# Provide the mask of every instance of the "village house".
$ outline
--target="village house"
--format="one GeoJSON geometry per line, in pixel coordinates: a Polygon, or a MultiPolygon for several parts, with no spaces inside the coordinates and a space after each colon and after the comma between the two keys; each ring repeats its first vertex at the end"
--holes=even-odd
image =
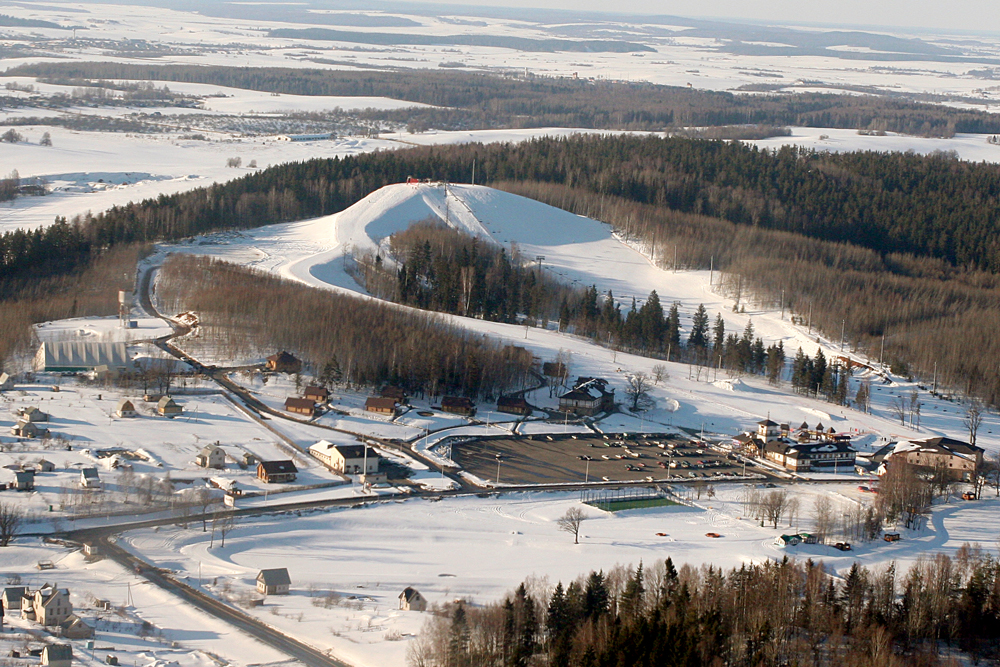
{"type": "Polygon", "coordinates": [[[195,458],[195,464],[203,468],[212,468],[221,469],[225,468],[226,455],[225,450],[215,444],[209,444],[202,448],[195,458]]]}
{"type": "Polygon", "coordinates": [[[292,413],[305,415],[311,418],[315,416],[316,409],[315,402],[309,399],[292,397],[287,397],[284,406],[285,411],[292,413]]]}
{"type": "Polygon", "coordinates": [[[69,591],[64,588],[60,589],[53,585],[46,584],[34,593],[33,606],[36,621],[40,624],[46,626],[61,626],[73,613],[73,607],[69,597],[69,591]]]}
{"type": "Polygon", "coordinates": [[[41,660],[41,664],[50,667],[71,667],[73,657],[72,646],[68,644],[47,644],[42,648],[41,660]]]}
{"type": "Polygon", "coordinates": [[[0,602],[5,610],[9,611],[15,609],[20,610],[23,597],[27,591],[26,586],[7,586],[0,595],[0,602]]]}
{"type": "Polygon", "coordinates": [[[399,594],[399,609],[409,611],[417,611],[421,612],[426,611],[427,605],[426,599],[415,589],[411,587],[407,587],[399,594]]]}
{"type": "Polygon", "coordinates": [[[380,390],[380,398],[389,398],[393,399],[398,403],[402,405],[407,403],[407,396],[404,390],[400,387],[393,385],[387,385],[380,390]]]}
{"type": "Polygon", "coordinates": [[[307,386],[303,393],[303,397],[318,403],[324,403],[328,401],[329,397],[329,391],[325,387],[315,386],[307,386]]]}
{"type": "Polygon", "coordinates": [[[94,628],[85,622],[76,614],[72,614],[68,619],[61,624],[60,635],[63,637],[73,639],[83,639],[93,637],[95,632],[94,628]]]}
{"type": "Polygon", "coordinates": [[[395,415],[397,411],[398,407],[397,401],[393,398],[367,397],[364,410],[378,414],[395,415]]]}
{"type": "Polygon", "coordinates": [[[498,411],[510,414],[525,416],[530,415],[532,410],[529,404],[523,397],[501,396],[497,402],[497,407],[498,411]]]}
{"type": "Polygon", "coordinates": [[[608,389],[606,380],[601,378],[579,377],[571,390],[559,397],[559,410],[563,412],[586,416],[592,416],[613,409],[615,403],[614,394],[614,389],[608,389]]]}
{"type": "Polygon", "coordinates": [[[86,488],[97,489],[101,488],[101,482],[96,468],[93,467],[81,468],[81,473],[80,484],[82,488],[86,488]]]}
{"type": "Polygon", "coordinates": [[[119,400],[116,409],[116,415],[121,418],[131,418],[136,416],[136,410],[134,405],[131,400],[124,398],[119,400]]]}
{"type": "Polygon", "coordinates": [[[288,594],[290,589],[290,578],[287,568],[276,568],[274,569],[265,569],[260,571],[256,580],[258,592],[265,595],[281,595],[288,594]]]}
{"type": "Polygon", "coordinates": [[[282,372],[288,374],[292,374],[299,373],[302,368],[302,362],[291,354],[285,351],[280,352],[266,358],[265,370],[273,372],[282,372]]]}
{"type": "Polygon", "coordinates": [[[157,403],[157,412],[162,416],[173,418],[183,413],[183,408],[178,404],[169,396],[162,396],[157,403]]]}
{"type": "Polygon", "coordinates": [[[945,469],[949,478],[957,481],[968,480],[978,468],[982,466],[984,453],[983,449],[955,439],[944,437],[935,437],[918,440],[899,441],[888,458],[893,462],[901,461],[926,473],[932,473],[945,469]]]}
{"type": "Polygon", "coordinates": [[[282,483],[294,481],[297,475],[297,468],[291,460],[283,460],[279,461],[260,461],[257,466],[257,478],[267,483],[282,483]]]}
{"type": "Polygon", "coordinates": [[[764,447],[765,458],[791,471],[796,472],[808,471],[817,468],[835,468],[853,470],[856,456],[856,451],[847,440],[832,440],[813,443],[791,443],[783,441],[775,441],[767,443],[764,447]]]}
{"type": "Polygon", "coordinates": [[[33,405],[28,407],[17,409],[17,414],[21,421],[35,422],[47,422],[49,419],[49,415],[33,405]]]}
{"type": "Polygon", "coordinates": [[[34,483],[35,473],[33,470],[15,471],[15,489],[18,491],[27,491],[34,490],[35,482],[34,483]]]}
{"type": "Polygon", "coordinates": [[[475,415],[476,411],[475,404],[469,398],[465,397],[443,396],[441,403],[441,411],[471,417],[475,415]]]}
{"type": "Polygon", "coordinates": [[[309,450],[310,454],[339,474],[357,474],[374,475],[378,473],[380,456],[375,449],[362,444],[346,444],[336,445],[324,440],[312,445],[309,450]]]}
{"type": "Polygon", "coordinates": [[[38,460],[35,464],[35,471],[43,473],[53,472],[55,469],[55,463],[43,458],[38,460]]]}
{"type": "Polygon", "coordinates": [[[36,438],[47,437],[51,434],[49,430],[38,426],[35,422],[21,420],[11,427],[11,434],[18,437],[29,438],[36,438]]]}

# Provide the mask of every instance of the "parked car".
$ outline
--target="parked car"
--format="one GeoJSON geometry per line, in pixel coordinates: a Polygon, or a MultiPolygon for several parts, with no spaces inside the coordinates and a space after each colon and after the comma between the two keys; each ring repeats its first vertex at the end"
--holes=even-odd
{"type": "Polygon", "coordinates": [[[900,533],[886,533],[883,537],[884,541],[889,542],[894,542],[900,540],[900,533]]]}
{"type": "Polygon", "coordinates": [[[836,549],[843,551],[851,551],[851,543],[841,542],[833,545],[836,549]]]}

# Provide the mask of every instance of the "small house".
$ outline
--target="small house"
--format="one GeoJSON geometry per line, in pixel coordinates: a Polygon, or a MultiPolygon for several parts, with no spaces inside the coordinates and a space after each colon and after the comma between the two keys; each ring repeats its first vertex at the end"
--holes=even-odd
{"type": "Polygon", "coordinates": [[[411,587],[407,587],[399,594],[399,610],[426,612],[427,604],[426,599],[415,589],[411,587]]]}
{"type": "Polygon", "coordinates": [[[265,569],[260,571],[256,579],[258,592],[265,595],[279,595],[288,594],[290,589],[290,579],[287,568],[276,568],[274,569],[265,569]]]}
{"type": "Polygon", "coordinates": [[[365,408],[366,411],[378,414],[395,415],[397,410],[398,405],[396,399],[392,398],[370,397],[366,399],[365,408]]]}
{"type": "Polygon", "coordinates": [[[0,391],[7,391],[13,389],[14,387],[13,377],[4,371],[3,373],[0,373],[0,391]]]}
{"type": "Polygon", "coordinates": [[[121,418],[131,418],[136,416],[136,410],[134,404],[129,399],[123,398],[119,400],[116,409],[116,415],[121,418]]]}
{"type": "Polygon", "coordinates": [[[27,591],[26,586],[7,586],[0,595],[0,602],[5,610],[9,611],[15,609],[20,610],[23,597],[27,591]]]}
{"type": "Polygon", "coordinates": [[[355,474],[374,475],[378,473],[379,463],[380,458],[376,450],[363,444],[336,445],[324,440],[311,446],[309,450],[311,455],[321,461],[335,471],[342,474],[355,474]]]}
{"type": "Polygon", "coordinates": [[[328,401],[329,397],[329,391],[325,387],[315,386],[307,386],[302,394],[305,399],[311,400],[317,403],[324,403],[328,401]]]}
{"type": "Polygon", "coordinates": [[[61,624],[61,636],[71,639],[83,639],[92,638],[95,632],[94,628],[85,622],[78,616],[73,613],[65,622],[61,624]]]}
{"type": "Polygon", "coordinates": [[[818,538],[816,535],[808,533],[800,533],[799,536],[802,542],[809,545],[818,543],[818,538]]]}
{"type": "Polygon", "coordinates": [[[35,472],[32,470],[28,470],[24,471],[19,471],[15,472],[15,487],[17,491],[27,491],[34,490],[34,482],[35,472]]]}
{"type": "Polygon", "coordinates": [[[195,458],[195,464],[203,468],[212,468],[221,469],[225,468],[226,453],[222,448],[214,444],[210,444],[203,447],[195,458]]]}
{"type": "Polygon", "coordinates": [[[475,404],[469,398],[465,397],[443,396],[441,403],[441,409],[445,412],[471,417],[475,415],[476,411],[475,404]]]}
{"type": "Polygon", "coordinates": [[[73,657],[72,646],[68,644],[47,644],[42,648],[41,660],[41,664],[50,667],[71,667],[73,657]]]}
{"type": "Polygon", "coordinates": [[[572,390],[559,397],[559,411],[587,416],[591,416],[613,409],[615,400],[613,387],[609,389],[607,381],[602,378],[579,377],[574,385],[572,390]]]}
{"type": "Polygon", "coordinates": [[[173,418],[183,413],[183,408],[178,404],[169,396],[162,396],[157,403],[157,412],[162,416],[173,418]]]}
{"type": "Polygon", "coordinates": [[[55,464],[47,459],[42,458],[37,461],[35,465],[36,471],[46,473],[55,471],[55,464]]]}
{"type": "Polygon", "coordinates": [[[73,607],[69,597],[69,591],[64,588],[58,588],[54,585],[47,584],[35,592],[33,607],[35,611],[37,622],[45,626],[61,626],[73,613],[73,607]]]}
{"type": "Polygon", "coordinates": [[[80,484],[82,488],[101,488],[101,482],[96,468],[93,467],[81,468],[81,473],[80,484]]]}
{"type": "Polygon", "coordinates": [[[288,374],[292,374],[299,373],[302,368],[302,362],[291,354],[285,351],[282,351],[266,358],[265,370],[275,372],[282,372],[288,374]]]}
{"type": "Polygon", "coordinates": [[[316,407],[314,401],[309,399],[292,397],[288,397],[285,402],[284,410],[291,413],[306,415],[311,418],[315,416],[316,407]]]}
{"type": "Polygon", "coordinates": [[[801,538],[797,535],[781,535],[775,539],[775,545],[780,547],[795,546],[801,543],[801,538]]]}
{"type": "Polygon", "coordinates": [[[393,399],[400,404],[405,404],[407,401],[407,396],[405,392],[401,387],[393,385],[387,385],[380,390],[380,398],[389,398],[393,399]]]}
{"type": "Polygon", "coordinates": [[[21,420],[11,427],[11,434],[18,437],[27,438],[32,438],[47,437],[51,432],[47,429],[37,426],[35,422],[21,420]]]}
{"type": "Polygon", "coordinates": [[[257,470],[257,478],[267,483],[282,483],[294,481],[297,475],[297,468],[291,460],[283,460],[281,461],[262,461],[258,463],[257,470]]]}
{"type": "Polygon", "coordinates": [[[523,416],[527,416],[531,414],[531,407],[523,397],[501,396],[497,402],[497,409],[501,412],[523,416]]]}
{"type": "Polygon", "coordinates": [[[49,415],[45,413],[35,406],[29,406],[18,410],[17,413],[22,421],[35,422],[45,422],[49,420],[49,415]]]}

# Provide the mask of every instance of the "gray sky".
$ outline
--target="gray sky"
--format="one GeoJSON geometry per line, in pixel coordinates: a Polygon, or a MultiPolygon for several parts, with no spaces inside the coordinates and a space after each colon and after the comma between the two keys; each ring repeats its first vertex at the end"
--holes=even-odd
{"type": "Polygon", "coordinates": [[[982,32],[1000,32],[1000,6],[996,0],[703,0],[614,0],[513,0],[473,0],[464,2],[453,0],[431,0],[437,2],[478,6],[537,7],[565,9],[678,15],[682,16],[745,19],[774,22],[820,23],[875,27],[880,26],[897,26],[982,32]]]}

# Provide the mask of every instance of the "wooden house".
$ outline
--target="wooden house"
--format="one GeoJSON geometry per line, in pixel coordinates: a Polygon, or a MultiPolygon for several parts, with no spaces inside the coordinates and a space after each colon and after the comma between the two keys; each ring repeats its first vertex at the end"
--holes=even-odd
{"type": "Polygon", "coordinates": [[[893,464],[904,463],[924,472],[933,473],[939,470],[945,470],[949,478],[956,481],[969,479],[975,470],[982,466],[984,453],[983,449],[955,439],[944,437],[934,437],[899,442],[887,459],[893,464]]]}
{"type": "Polygon", "coordinates": [[[559,397],[559,411],[580,415],[591,416],[611,410],[614,406],[614,389],[609,389],[606,380],[601,378],[579,377],[574,385],[573,389],[559,397]]]}
{"type": "Polygon", "coordinates": [[[129,399],[123,398],[118,401],[115,413],[119,418],[130,418],[135,417],[137,413],[134,404],[129,399]]]}
{"type": "Polygon", "coordinates": [[[476,411],[475,405],[469,398],[465,397],[443,396],[441,403],[441,410],[445,412],[471,417],[475,415],[476,411]]]}
{"type": "Polygon", "coordinates": [[[258,592],[265,595],[284,595],[289,593],[290,587],[290,578],[287,568],[263,569],[258,574],[256,581],[258,592]]]}
{"type": "Polygon", "coordinates": [[[376,450],[363,444],[351,445],[336,445],[324,440],[311,446],[309,450],[311,455],[324,463],[333,470],[342,474],[357,474],[374,475],[378,473],[380,457],[376,450]]]}
{"type": "Polygon", "coordinates": [[[71,667],[73,657],[72,646],[68,644],[47,644],[42,648],[41,659],[41,665],[52,667],[71,667]]]}
{"type": "Polygon", "coordinates": [[[34,593],[34,599],[33,608],[35,612],[37,622],[45,626],[61,626],[73,613],[73,608],[67,589],[47,584],[34,593]]]}
{"type": "Polygon", "coordinates": [[[80,484],[82,488],[101,488],[101,482],[96,468],[93,467],[81,468],[81,473],[80,484]]]}
{"type": "Polygon", "coordinates": [[[498,411],[510,414],[525,416],[531,415],[532,409],[528,403],[523,397],[501,396],[497,402],[497,407],[498,411]]]}
{"type": "Polygon", "coordinates": [[[380,397],[394,399],[397,403],[406,404],[408,398],[404,390],[400,387],[393,385],[387,385],[380,390],[380,397]]]}
{"type": "Polygon", "coordinates": [[[225,468],[226,453],[222,448],[214,444],[210,444],[203,447],[195,458],[195,464],[203,468],[212,468],[221,469],[225,468]]]}
{"type": "Polygon", "coordinates": [[[178,404],[169,396],[162,396],[157,403],[157,412],[162,416],[173,418],[183,413],[183,408],[178,404]]]}
{"type": "Polygon", "coordinates": [[[37,472],[47,473],[55,471],[55,463],[43,458],[38,460],[35,464],[35,468],[37,472]]]}
{"type": "Polygon", "coordinates": [[[9,611],[14,609],[21,610],[22,599],[27,591],[26,586],[7,586],[0,595],[0,602],[5,610],[9,611]]]}
{"type": "Polygon", "coordinates": [[[365,410],[373,413],[389,415],[395,415],[397,411],[398,405],[395,398],[367,397],[365,405],[365,410]]]}
{"type": "Polygon", "coordinates": [[[11,427],[11,434],[18,437],[29,438],[46,437],[51,434],[49,430],[39,426],[34,422],[21,420],[11,427]]]}
{"type": "Polygon", "coordinates": [[[33,470],[15,471],[15,489],[18,491],[29,491],[34,490],[35,482],[34,483],[35,473],[33,470]]]}
{"type": "Polygon", "coordinates": [[[296,414],[301,414],[311,418],[315,416],[316,408],[314,401],[307,398],[287,397],[284,406],[285,411],[296,414]]]}
{"type": "Polygon", "coordinates": [[[399,609],[410,611],[426,611],[427,605],[426,599],[415,589],[411,587],[407,587],[399,594],[399,609]]]}
{"type": "Polygon", "coordinates": [[[265,370],[275,372],[282,372],[288,374],[292,374],[299,373],[302,368],[302,362],[293,355],[285,351],[281,351],[266,358],[265,370]]]}
{"type": "Polygon", "coordinates": [[[17,413],[21,421],[36,422],[47,422],[49,419],[49,415],[45,413],[35,406],[29,406],[18,410],[17,413]]]}
{"type": "Polygon", "coordinates": [[[307,386],[303,393],[303,397],[318,403],[324,403],[328,401],[329,397],[329,391],[325,387],[315,386],[307,386]]]}
{"type": "Polygon", "coordinates": [[[297,469],[291,460],[284,460],[280,461],[260,461],[257,466],[257,478],[267,483],[282,483],[294,481],[297,475],[297,469]]]}

